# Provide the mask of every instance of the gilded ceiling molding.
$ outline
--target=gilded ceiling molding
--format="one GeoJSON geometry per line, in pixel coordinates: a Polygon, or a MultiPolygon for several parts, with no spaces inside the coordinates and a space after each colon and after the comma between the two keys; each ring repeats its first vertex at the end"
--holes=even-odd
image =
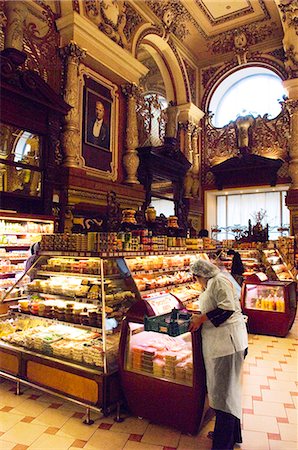
{"type": "Polygon", "coordinates": [[[130,49],[131,47],[134,35],[141,25],[145,23],[144,19],[142,17],[130,4],[126,3],[126,24],[123,31],[126,37],[127,41],[130,45],[130,49]]]}
{"type": "Polygon", "coordinates": [[[243,42],[245,39],[245,46],[248,47],[262,42],[269,37],[274,35],[278,32],[278,28],[276,23],[272,22],[269,26],[269,24],[255,23],[222,33],[211,39],[208,43],[208,48],[212,53],[217,54],[222,54],[230,52],[235,51],[243,46],[243,42]]]}
{"type": "Polygon", "coordinates": [[[178,39],[183,41],[189,33],[187,22],[195,23],[195,22],[191,15],[181,3],[179,0],[170,0],[162,2],[159,2],[155,0],[144,0],[147,5],[156,15],[161,21],[167,34],[173,33],[178,39]]]}
{"type": "Polygon", "coordinates": [[[285,52],[286,58],[285,64],[288,74],[289,78],[298,78],[298,0],[280,0],[279,8],[280,8],[282,15],[282,22],[284,33],[283,44],[285,52]]]}
{"type": "MultiPolygon", "coordinates": [[[[216,19],[213,17],[205,6],[201,1],[202,0],[195,0],[195,2],[199,8],[208,19],[210,23],[214,26],[215,25],[221,24],[231,20],[232,19],[234,20],[238,18],[254,12],[254,10],[252,6],[249,1],[249,5],[247,7],[232,13],[228,14],[227,14],[223,17],[216,19]]],[[[260,4],[264,6],[264,7],[263,11],[266,12],[266,17],[270,17],[268,12],[262,0],[260,0],[260,4]]]]}
{"type": "Polygon", "coordinates": [[[85,0],[84,3],[85,13],[88,18],[98,26],[99,30],[115,42],[122,47],[127,48],[129,47],[124,31],[127,22],[126,11],[126,6],[124,0],[115,0],[111,1],[107,0],[102,0],[99,2],[96,0],[85,0]]]}

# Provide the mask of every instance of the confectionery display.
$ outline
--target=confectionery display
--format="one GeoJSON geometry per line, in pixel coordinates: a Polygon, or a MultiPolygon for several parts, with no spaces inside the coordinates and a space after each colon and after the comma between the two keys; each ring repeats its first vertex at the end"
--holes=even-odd
{"type": "Polygon", "coordinates": [[[267,249],[263,250],[264,261],[270,274],[272,279],[280,280],[282,281],[293,280],[293,275],[289,269],[286,263],[284,262],[280,253],[277,249],[267,249]]]}
{"type": "Polygon", "coordinates": [[[35,216],[22,216],[11,213],[2,213],[0,217],[0,300],[4,299],[7,301],[22,298],[24,294],[22,287],[28,282],[28,278],[23,279],[21,283],[18,284],[18,288],[12,292],[8,293],[11,288],[23,274],[26,260],[30,254],[29,249],[32,243],[40,241],[42,234],[47,233],[53,233],[54,229],[54,224],[53,220],[35,216]]]}
{"type": "Polygon", "coordinates": [[[159,378],[164,378],[176,383],[192,384],[193,364],[191,341],[184,336],[173,339],[166,335],[162,335],[151,332],[140,332],[132,337],[126,363],[126,369],[131,371],[143,373],[159,378]]]}
{"type": "Polygon", "coordinates": [[[52,257],[42,254],[34,268],[28,272],[32,279],[27,276],[26,285],[24,289],[24,297],[18,300],[17,305],[10,308],[12,314],[18,318],[12,326],[17,330],[8,336],[1,334],[1,339],[14,345],[19,345],[58,358],[76,361],[85,364],[89,364],[103,367],[102,356],[107,351],[109,355],[109,361],[115,365],[117,358],[116,351],[109,350],[118,345],[120,323],[127,310],[135,300],[135,293],[125,286],[125,281],[120,275],[116,259],[84,258],[76,257],[70,258],[65,256],[52,257]],[[102,331],[103,327],[106,337],[105,342],[106,350],[102,344],[102,331]],[[100,357],[100,361],[93,356],[97,350],[100,357]],[[20,316],[26,319],[21,321],[20,316]]]}
{"type": "Polygon", "coordinates": [[[201,285],[194,281],[189,269],[191,263],[197,258],[209,259],[207,253],[201,252],[199,253],[166,256],[154,255],[131,258],[126,258],[127,265],[130,270],[137,288],[143,298],[147,297],[148,293],[153,291],[158,292],[159,290],[170,292],[188,308],[194,310],[198,309],[197,303],[192,300],[197,299],[202,290],[201,285]]]}

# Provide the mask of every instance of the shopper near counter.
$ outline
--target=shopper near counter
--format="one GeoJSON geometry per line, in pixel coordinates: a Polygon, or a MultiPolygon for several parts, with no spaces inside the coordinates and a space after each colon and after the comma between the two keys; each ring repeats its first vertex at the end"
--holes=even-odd
{"type": "MultiPolygon", "coordinates": [[[[37,243],[32,244],[30,248],[30,252],[31,254],[27,259],[25,263],[25,272],[26,272],[34,265],[37,260],[39,256],[40,247],[40,243],[39,242],[35,242],[37,243]]],[[[30,276],[31,280],[33,278],[31,273],[30,272],[30,276]]]]}
{"type": "Polygon", "coordinates": [[[245,270],[240,254],[236,251],[232,249],[229,249],[226,255],[233,256],[231,269],[231,273],[234,278],[238,283],[241,286],[243,282],[243,274],[245,270]]]}
{"type": "Polygon", "coordinates": [[[241,374],[244,359],[247,353],[248,343],[248,337],[246,327],[240,306],[239,297],[233,285],[215,265],[207,261],[198,259],[191,266],[191,271],[205,289],[199,298],[199,310],[202,314],[194,314],[192,318],[189,331],[196,332],[202,324],[202,340],[203,354],[206,371],[208,397],[210,406],[215,410],[216,418],[214,431],[212,435],[213,441],[212,450],[233,450],[235,443],[242,443],[240,420],[241,416],[241,374]]]}

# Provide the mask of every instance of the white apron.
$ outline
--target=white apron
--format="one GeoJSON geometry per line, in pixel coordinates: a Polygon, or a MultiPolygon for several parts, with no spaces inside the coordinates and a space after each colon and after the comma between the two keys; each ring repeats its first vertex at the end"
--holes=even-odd
{"type": "Polygon", "coordinates": [[[206,290],[199,296],[199,308],[202,314],[212,311],[218,307],[227,310],[234,310],[232,316],[219,326],[215,327],[209,320],[202,325],[202,339],[203,353],[206,370],[207,380],[207,387],[209,402],[211,407],[232,414],[240,419],[241,415],[241,370],[244,357],[244,351],[248,346],[248,339],[246,327],[241,311],[239,298],[231,282],[221,273],[219,273],[208,281],[206,290]]]}

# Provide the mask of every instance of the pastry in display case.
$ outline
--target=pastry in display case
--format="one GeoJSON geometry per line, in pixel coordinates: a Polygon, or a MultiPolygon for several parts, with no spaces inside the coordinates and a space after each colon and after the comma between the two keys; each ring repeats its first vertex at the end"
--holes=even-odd
{"type": "MultiPolygon", "coordinates": [[[[29,215],[22,215],[6,212],[0,213],[0,302],[14,301],[24,296],[24,286],[28,282],[28,278],[23,278],[19,283],[18,281],[22,276],[24,272],[25,262],[29,255],[29,248],[34,242],[38,242],[43,234],[53,233],[54,229],[54,222],[53,218],[49,217],[29,215]],[[17,281],[18,283],[18,289],[14,289],[8,296],[7,292],[17,281]]],[[[6,309],[1,312],[6,312],[7,308],[6,309]]]]}
{"type": "Polygon", "coordinates": [[[170,293],[164,292],[161,296],[156,293],[152,293],[136,303],[129,309],[122,325],[120,347],[120,376],[124,394],[129,407],[134,415],[143,417],[156,423],[174,427],[186,433],[194,434],[198,431],[203,415],[206,395],[204,366],[202,355],[200,332],[194,333],[188,332],[190,320],[190,314],[184,309],[183,304],[170,293]]]}
{"type": "Polygon", "coordinates": [[[285,281],[294,279],[292,272],[289,269],[286,263],[284,262],[280,253],[277,249],[267,249],[263,251],[264,259],[267,269],[270,274],[270,278],[277,280],[285,281]]]}
{"type": "Polygon", "coordinates": [[[43,253],[27,273],[33,279],[26,285],[26,297],[19,300],[17,304],[10,307],[10,315],[0,322],[0,340],[1,370],[7,369],[8,354],[16,357],[18,362],[15,374],[37,384],[84,402],[93,404],[106,410],[110,403],[118,402],[121,396],[118,379],[118,353],[120,334],[120,325],[124,315],[135,301],[136,294],[130,288],[135,286],[120,271],[122,258],[96,258],[69,256],[49,256],[43,253]],[[65,383],[57,384],[57,373],[65,383]],[[81,387],[86,382],[86,389],[81,387]],[[26,363],[20,362],[24,358],[26,363]]]}
{"type": "Polygon", "coordinates": [[[284,337],[287,335],[295,319],[297,305],[296,294],[296,282],[292,281],[261,281],[262,272],[259,277],[256,275],[245,281],[242,287],[242,292],[241,297],[243,313],[248,316],[248,324],[249,332],[259,334],[265,334],[284,337]]]}
{"type": "Polygon", "coordinates": [[[133,257],[132,258],[126,257],[125,261],[128,267],[128,271],[131,275],[141,298],[146,299],[153,292],[169,292],[182,302],[186,308],[193,310],[198,310],[196,300],[202,291],[200,283],[194,281],[192,275],[189,270],[190,264],[198,258],[209,259],[206,253],[191,253],[172,255],[153,255],[133,257]]]}

